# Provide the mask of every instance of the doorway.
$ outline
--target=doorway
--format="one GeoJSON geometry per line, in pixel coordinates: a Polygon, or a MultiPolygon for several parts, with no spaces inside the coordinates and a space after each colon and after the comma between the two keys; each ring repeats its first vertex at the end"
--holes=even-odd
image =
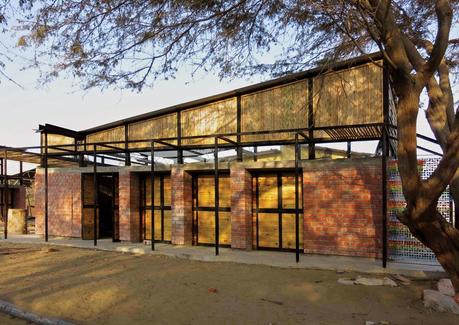
{"type": "MultiPolygon", "coordinates": [[[[258,173],[253,176],[253,216],[254,232],[253,245],[256,249],[275,250],[294,250],[296,245],[295,228],[295,174],[292,172],[276,172],[274,173],[258,173]]],[[[301,230],[303,223],[302,191],[301,177],[299,180],[299,197],[300,213],[299,224],[301,230]]],[[[303,247],[303,231],[300,230],[299,237],[300,247],[303,247]]]]}
{"type": "MultiPolygon", "coordinates": [[[[192,187],[193,199],[193,221],[192,225],[193,233],[193,244],[198,245],[215,246],[215,183],[214,174],[195,174],[193,177],[192,187]]],[[[219,244],[224,247],[229,247],[231,244],[231,196],[230,179],[229,174],[220,173],[219,178],[219,244]]]]}
{"type": "MultiPolygon", "coordinates": [[[[118,173],[101,173],[97,175],[97,197],[98,203],[97,210],[97,239],[110,238],[114,241],[119,241],[119,212],[118,177],[118,173]]],[[[83,208],[82,233],[82,239],[94,239],[94,201],[95,197],[94,184],[94,174],[82,174],[82,186],[83,208]]]]}

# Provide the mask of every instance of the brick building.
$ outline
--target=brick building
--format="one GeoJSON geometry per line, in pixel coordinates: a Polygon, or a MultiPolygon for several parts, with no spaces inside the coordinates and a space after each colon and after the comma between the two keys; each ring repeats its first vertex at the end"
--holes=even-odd
{"type": "MultiPolygon", "coordinates": [[[[386,196],[385,192],[386,158],[395,154],[393,139],[396,129],[386,73],[380,57],[375,55],[291,75],[229,92],[80,131],[71,130],[47,124],[40,126],[41,138],[40,152],[33,159],[41,160],[35,176],[35,200],[36,232],[48,236],[68,236],[97,241],[102,238],[136,242],[155,242],[169,242],[175,245],[200,245],[221,246],[247,250],[261,249],[294,251],[307,254],[326,254],[382,258],[386,253],[386,196]],[[379,154],[372,157],[352,155],[351,145],[354,141],[377,141],[379,154]],[[331,154],[318,147],[331,142],[347,143],[345,155],[331,154]],[[283,153],[264,160],[261,147],[282,145],[283,153]]],[[[24,160],[32,154],[30,150],[16,155],[24,160]]]]}

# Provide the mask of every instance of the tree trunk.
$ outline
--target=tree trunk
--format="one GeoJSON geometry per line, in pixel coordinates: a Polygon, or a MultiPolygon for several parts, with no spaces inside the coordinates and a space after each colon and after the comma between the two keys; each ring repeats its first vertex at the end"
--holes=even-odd
{"type": "MultiPolygon", "coordinates": [[[[459,230],[454,228],[451,224],[446,221],[442,215],[438,212],[435,206],[419,215],[415,207],[408,207],[400,218],[400,221],[407,226],[413,235],[434,252],[439,262],[451,278],[456,293],[459,293],[459,230]]],[[[429,204],[428,202],[424,202],[419,205],[429,204]]]]}

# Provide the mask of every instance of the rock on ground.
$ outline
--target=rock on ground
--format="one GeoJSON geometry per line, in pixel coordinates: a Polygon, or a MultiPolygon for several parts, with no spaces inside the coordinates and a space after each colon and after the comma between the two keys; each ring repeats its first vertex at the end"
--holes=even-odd
{"type": "Polygon", "coordinates": [[[386,286],[396,287],[398,286],[396,282],[390,278],[388,277],[384,277],[383,280],[383,285],[386,286]]]}
{"type": "Polygon", "coordinates": [[[455,291],[452,284],[451,280],[446,278],[444,279],[440,279],[437,284],[437,290],[443,294],[446,295],[453,297],[455,296],[455,291]]]}
{"type": "Polygon", "coordinates": [[[370,286],[381,286],[384,284],[383,279],[375,278],[369,278],[358,276],[356,280],[355,279],[355,284],[370,286]]]}
{"type": "Polygon", "coordinates": [[[431,290],[427,289],[428,290],[424,290],[424,305],[426,308],[430,308],[440,312],[450,312],[459,315],[459,305],[455,302],[453,298],[447,295],[445,295],[440,292],[435,290],[431,290]]]}
{"type": "Polygon", "coordinates": [[[411,284],[411,280],[407,278],[402,275],[400,275],[398,274],[394,276],[395,280],[399,281],[402,285],[407,286],[411,284]]]}
{"type": "Polygon", "coordinates": [[[355,283],[353,279],[341,278],[339,278],[337,282],[344,285],[354,285],[355,283]]]}

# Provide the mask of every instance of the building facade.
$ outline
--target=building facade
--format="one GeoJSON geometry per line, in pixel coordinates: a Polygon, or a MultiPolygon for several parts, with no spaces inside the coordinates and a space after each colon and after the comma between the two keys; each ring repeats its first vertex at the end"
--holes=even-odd
{"type": "Polygon", "coordinates": [[[373,55],[303,72],[225,93],[81,131],[75,131],[47,124],[40,126],[41,138],[40,152],[41,166],[35,174],[35,200],[36,232],[47,236],[67,236],[97,241],[102,238],[135,242],[167,242],[176,245],[206,245],[220,247],[248,250],[260,249],[294,251],[309,254],[326,254],[383,258],[387,255],[386,202],[386,165],[388,156],[396,154],[393,139],[396,134],[396,122],[384,64],[379,55],[373,55]],[[355,141],[376,141],[378,156],[352,154],[351,146],[355,141]],[[341,152],[320,148],[335,142],[346,143],[348,150],[341,152]],[[267,146],[282,148],[277,155],[264,154],[260,149],[267,146]]]}

